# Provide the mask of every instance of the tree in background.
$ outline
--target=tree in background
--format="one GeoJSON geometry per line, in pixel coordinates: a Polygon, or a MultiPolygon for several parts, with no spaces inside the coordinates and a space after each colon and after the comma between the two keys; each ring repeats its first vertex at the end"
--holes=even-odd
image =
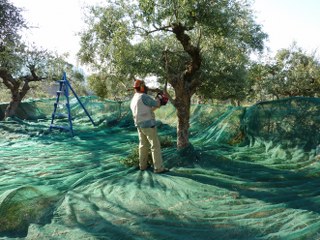
{"type": "Polygon", "coordinates": [[[109,76],[115,76],[111,80],[120,86],[124,84],[131,87],[133,78],[139,76],[156,76],[160,82],[164,83],[168,82],[174,90],[174,95],[170,99],[177,111],[178,122],[177,131],[177,147],[181,149],[189,146],[189,125],[191,98],[197,91],[204,96],[212,98],[231,97],[236,93],[228,93],[239,81],[244,81],[243,65],[247,62],[249,52],[263,49],[263,41],[266,37],[259,25],[255,23],[249,1],[227,0],[189,0],[174,0],[164,1],[160,0],[116,1],[108,0],[105,7],[91,7],[87,17],[87,29],[81,33],[81,48],[79,52],[79,58],[84,63],[88,63],[95,68],[109,76]],[[210,91],[214,88],[214,94],[210,91]],[[232,62],[237,59],[236,63],[232,62]]]}
{"type": "MultiPolygon", "coordinates": [[[[0,85],[5,86],[4,90],[10,98],[6,101],[10,101],[7,111],[11,105],[12,106],[11,111],[13,111],[6,116],[13,116],[16,108],[22,100],[28,96],[34,98],[44,98],[56,96],[56,92],[58,88],[57,80],[61,80],[63,76],[63,72],[67,72],[67,77],[73,88],[79,96],[88,94],[88,91],[86,90],[84,73],[79,69],[76,68],[66,60],[68,54],[59,55],[56,53],[52,53],[47,50],[42,49],[35,46],[26,47],[25,45],[20,45],[21,48],[10,49],[11,52],[17,51],[9,56],[5,57],[0,60],[1,64],[7,67],[0,69],[0,85]],[[17,101],[13,101],[13,99],[17,99],[17,101]]],[[[1,96],[0,100],[3,101],[5,97],[1,96]]]]}
{"type": "Polygon", "coordinates": [[[24,19],[21,14],[21,9],[16,7],[6,0],[0,0],[0,52],[4,51],[4,49],[6,45],[17,41],[20,37],[18,33],[22,28],[26,28],[27,27],[24,19]]]}
{"type": "Polygon", "coordinates": [[[43,78],[37,76],[35,60],[41,58],[42,58],[43,52],[39,51],[33,51],[34,55],[31,60],[26,53],[31,50],[26,50],[26,46],[20,42],[19,30],[26,27],[25,22],[21,14],[21,10],[10,3],[6,0],[1,0],[0,3],[0,79],[2,80],[2,84],[11,91],[11,100],[5,112],[5,118],[14,115],[16,109],[19,104],[29,89],[29,82],[34,81],[39,81],[43,78]],[[23,69],[23,64],[29,70],[29,74],[26,75],[25,68],[23,69]],[[15,77],[19,75],[22,77],[15,77]]]}
{"type": "MultiPolygon", "coordinates": [[[[48,86],[52,89],[58,89],[56,80],[61,80],[63,76],[63,72],[66,72],[67,78],[70,83],[72,87],[77,93],[78,96],[84,95],[88,95],[89,93],[87,90],[84,72],[79,68],[77,68],[72,64],[67,61],[69,54],[65,53],[61,55],[57,53],[51,53],[51,56],[47,65],[44,69],[46,72],[47,80],[45,84],[41,84],[42,90],[43,92],[48,86]]],[[[54,95],[56,95],[56,91],[54,91],[54,95]]]]}
{"type": "Polygon", "coordinates": [[[279,99],[285,97],[301,96],[314,97],[319,97],[320,87],[320,63],[314,54],[308,54],[300,48],[295,43],[287,49],[282,49],[277,52],[274,58],[270,58],[267,62],[254,64],[250,71],[251,78],[255,83],[255,88],[256,94],[260,96],[260,100],[265,100],[274,98],[279,99]]]}
{"type": "Polygon", "coordinates": [[[73,66],[65,61],[63,56],[55,56],[47,50],[36,47],[32,45],[28,46],[20,41],[21,37],[18,32],[23,28],[26,28],[25,22],[21,15],[21,10],[5,0],[0,0],[0,86],[5,88],[9,92],[10,98],[8,106],[5,112],[5,118],[14,116],[18,106],[26,96],[30,89],[38,87],[37,82],[41,82],[43,85],[43,80],[57,80],[62,78],[62,71],[64,70],[70,73],[70,78],[84,81],[84,76],[78,71],[74,70],[73,66]]]}
{"type": "Polygon", "coordinates": [[[112,99],[117,101],[121,101],[128,97],[129,92],[128,91],[128,87],[121,81],[117,81],[116,77],[111,75],[105,74],[103,72],[99,73],[96,73],[89,75],[87,79],[89,87],[98,97],[112,99]]]}
{"type": "Polygon", "coordinates": [[[5,118],[9,117],[14,116],[17,108],[30,89],[30,83],[33,82],[41,81],[46,78],[39,76],[44,76],[43,67],[47,64],[49,56],[47,50],[41,50],[33,48],[31,50],[27,48],[24,44],[19,44],[19,46],[16,46],[9,49],[7,45],[6,47],[7,55],[0,60],[0,79],[2,80],[2,84],[10,91],[11,99],[5,112],[5,118]]]}
{"type": "Polygon", "coordinates": [[[198,89],[197,94],[203,98],[201,99],[229,100],[235,105],[240,105],[240,102],[246,100],[251,91],[252,83],[248,76],[247,66],[251,63],[247,52],[232,43],[228,45],[227,38],[223,41],[219,42],[209,42],[206,47],[208,50],[204,51],[203,58],[207,59],[203,63],[203,69],[207,69],[201,72],[203,79],[210,79],[208,80],[204,80],[198,89]]]}

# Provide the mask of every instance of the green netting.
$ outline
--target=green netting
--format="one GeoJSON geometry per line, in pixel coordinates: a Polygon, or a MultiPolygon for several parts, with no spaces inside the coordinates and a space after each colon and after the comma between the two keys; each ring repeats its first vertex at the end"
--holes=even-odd
{"type": "Polygon", "coordinates": [[[252,140],[261,138],[265,141],[271,141],[280,142],[289,146],[300,146],[310,150],[319,144],[320,140],[319,130],[320,124],[320,98],[308,98],[296,97],[294,98],[284,99],[276,101],[259,103],[252,107],[248,108],[244,117],[243,122],[244,130],[247,136],[251,136],[252,140]]]}
{"type": "MultiPolygon", "coordinates": [[[[170,105],[163,107],[157,111],[158,131],[162,139],[164,162],[172,170],[165,174],[156,175],[150,170],[142,172],[124,164],[128,156],[135,157],[138,141],[128,102],[103,101],[93,97],[81,99],[97,125],[93,126],[75,99],[71,99],[75,138],[67,132],[48,131],[55,99],[34,100],[21,105],[19,117],[0,122],[0,239],[182,239],[319,239],[320,235],[320,164],[315,151],[319,141],[319,99],[295,98],[261,103],[248,107],[234,107],[223,105],[193,105],[191,111],[190,140],[194,146],[182,151],[176,151],[176,110],[170,105]]],[[[66,119],[60,117],[59,124],[65,124],[66,119]]]]}

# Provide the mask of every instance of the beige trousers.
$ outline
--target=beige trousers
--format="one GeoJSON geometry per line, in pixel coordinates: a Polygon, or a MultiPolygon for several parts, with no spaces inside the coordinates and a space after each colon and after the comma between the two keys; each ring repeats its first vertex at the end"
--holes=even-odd
{"type": "Polygon", "coordinates": [[[158,171],[163,169],[163,162],[161,152],[161,148],[160,143],[157,132],[157,128],[155,127],[153,128],[137,128],[139,137],[139,165],[140,169],[144,170],[147,168],[148,164],[148,157],[149,150],[150,148],[151,152],[153,162],[154,170],[158,171]]]}

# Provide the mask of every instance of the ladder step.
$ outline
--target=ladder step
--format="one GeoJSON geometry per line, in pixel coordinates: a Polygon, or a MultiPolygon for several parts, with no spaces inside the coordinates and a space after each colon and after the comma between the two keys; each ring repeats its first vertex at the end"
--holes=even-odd
{"type": "Polygon", "coordinates": [[[58,113],[59,114],[55,114],[55,118],[61,119],[62,118],[68,118],[68,114],[58,113]]]}
{"type": "Polygon", "coordinates": [[[57,129],[65,131],[70,131],[74,137],[72,125],[72,120],[69,102],[69,88],[72,89],[68,82],[65,72],[62,80],[54,81],[59,84],[59,88],[56,92],[57,96],[56,98],[56,102],[54,104],[54,111],[52,114],[51,124],[49,129],[57,129]],[[64,107],[66,107],[68,112],[68,114],[62,113],[56,113],[57,107],[63,107],[64,104],[60,103],[59,105],[60,95],[64,94],[67,102],[64,107]],[[65,126],[55,125],[53,123],[55,119],[60,119],[59,123],[64,122],[65,118],[67,118],[69,123],[69,126],[65,126]]]}
{"type": "Polygon", "coordinates": [[[67,131],[71,131],[73,130],[69,127],[65,126],[51,125],[50,124],[50,129],[57,129],[67,131]]]}

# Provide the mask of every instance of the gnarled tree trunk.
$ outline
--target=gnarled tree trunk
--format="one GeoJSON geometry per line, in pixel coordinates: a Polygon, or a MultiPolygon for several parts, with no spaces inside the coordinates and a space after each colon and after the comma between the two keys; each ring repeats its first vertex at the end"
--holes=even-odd
{"type": "Polygon", "coordinates": [[[5,117],[4,115],[5,120],[6,118],[15,116],[16,112],[16,111],[18,107],[21,102],[22,101],[15,101],[11,100],[5,111],[5,117]]]}
{"type": "Polygon", "coordinates": [[[177,88],[176,95],[175,105],[177,112],[177,116],[178,120],[177,127],[177,147],[178,149],[182,149],[186,147],[190,144],[189,141],[189,132],[190,122],[189,124],[190,116],[190,109],[191,97],[187,94],[183,95],[183,90],[178,90],[177,88]]]}
{"type": "MultiPolygon", "coordinates": [[[[190,37],[185,33],[186,29],[182,24],[178,23],[172,26],[173,32],[176,36],[177,40],[181,43],[183,47],[185,52],[190,56],[190,61],[186,63],[186,69],[181,73],[174,73],[166,69],[169,79],[168,77],[169,82],[173,87],[175,91],[175,99],[170,99],[175,107],[177,111],[178,122],[177,129],[177,149],[184,149],[190,145],[189,138],[190,116],[191,98],[196,91],[196,89],[200,83],[195,76],[195,74],[200,68],[202,59],[200,53],[200,47],[192,45],[190,37]]],[[[169,60],[165,57],[165,63],[167,67],[169,60]]]]}
{"type": "Polygon", "coordinates": [[[27,76],[22,79],[17,79],[13,78],[11,74],[5,69],[0,69],[0,80],[1,78],[3,83],[11,92],[11,100],[5,111],[5,118],[15,116],[16,112],[17,109],[22,100],[30,89],[29,82],[32,81],[39,81],[45,78],[39,78],[35,73],[33,68],[29,68],[31,69],[31,76],[27,76]]]}
{"type": "Polygon", "coordinates": [[[11,90],[10,88],[12,97],[10,102],[5,111],[5,119],[9,117],[11,117],[15,116],[16,112],[17,109],[22,100],[25,96],[30,88],[28,83],[29,82],[25,81],[21,90],[19,88],[20,84],[15,85],[11,90]]]}

